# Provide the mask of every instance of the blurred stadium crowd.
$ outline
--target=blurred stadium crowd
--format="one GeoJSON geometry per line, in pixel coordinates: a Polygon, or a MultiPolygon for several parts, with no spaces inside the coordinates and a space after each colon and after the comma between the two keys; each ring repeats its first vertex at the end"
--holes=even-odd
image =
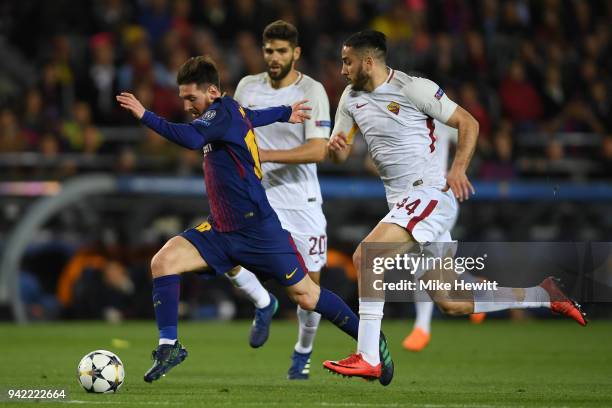
{"type": "MultiPolygon", "coordinates": [[[[116,93],[131,89],[148,108],[174,121],[187,121],[176,93],[175,75],[179,66],[191,55],[209,54],[219,63],[223,90],[231,94],[242,76],[264,71],[260,37],[264,26],[279,17],[297,25],[303,50],[299,69],[322,82],[330,98],[332,119],[345,82],[341,75],[340,46],[348,34],[370,27],[387,33],[389,44],[389,66],[436,81],[480,122],[480,142],[470,172],[475,180],[511,181],[533,179],[583,181],[612,179],[612,2],[605,0],[295,0],[3,0],[0,4],[0,181],[53,180],[90,172],[125,174],[201,175],[201,153],[178,148],[138,124],[115,104],[116,93]]],[[[126,317],[151,317],[148,263],[152,254],[168,237],[190,225],[200,208],[189,202],[172,202],[151,217],[149,229],[134,224],[138,210],[153,203],[114,197],[97,199],[64,212],[37,236],[22,265],[21,288],[31,319],[99,317],[114,322],[126,317]]],[[[481,202],[465,204],[455,234],[459,239],[486,240],[553,240],[608,239],[612,221],[606,215],[606,203],[580,207],[582,203],[565,203],[552,209],[549,204],[481,202]]],[[[329,220],[330,261],[322,283],[335,289],[345,300],[355,302],[355,278],[349,255],[356,243],[386,211],[384,199],[366,204],[348,200],[325,205],[329,220]]],[[[232,295],[232,286],[224,279],[203,282],[193,277],[184,277],[191,280],[183,294],[182,315],[194,318],[248,316],[252,313],[249,302],[232,295]]],[[[365,146],[361,143],[352,153],[358,158],[345,167],[324,163],[319,166],[320,175],[369,175],[365,146]]],[[[18,221],[23,206],[4,200],[2,206],[0,237],[7,237],[9,223],[18,221]]]]}
{"type": "MultiPolygon", "coordinates": [[[[180,151],[150,132],[137,128],[131,117],[118,110],[113,95],[122,90],[133,90],[149,108],[177,122],[184,119],[175,86],[175,72],[190,55],[209,54],[219,63],[223,89],[231,94],[241,76],[265,71],[260,49],[260,32],[269,21],[281,18],[297,24],[304,55],[299,68],[323,83],[329,95],[333,112],[345,84],[340,74],[339,47],[348,34],[371,26],[388,34],[391,67],[433,79],[480,121],[481,138],[473,175],[481,179],[506,180],[521,177],[553,176],[581,180],[593,177],[608,177],[612,152],[612,44],[611,37],[612,6],[609,1],[551,0],[429,0],[343,0],[333,1],[309,0],[97,0],[90,2],[63,0],[48,2],[29,0],[6,0],[0,6],[0,54],[0,149],[3,178],[65,176],[81,171],[104,169],[125,172],[164,171],[181,174],[199,174],[201,161],[197,153],[180,151]],[[38,155],[15,155],[27,151],[38,155]]],[[[362,161],[351,172],[366,172],[362,161]]],[[[339,171],[325,165],[321,171],[339,171]]]]}

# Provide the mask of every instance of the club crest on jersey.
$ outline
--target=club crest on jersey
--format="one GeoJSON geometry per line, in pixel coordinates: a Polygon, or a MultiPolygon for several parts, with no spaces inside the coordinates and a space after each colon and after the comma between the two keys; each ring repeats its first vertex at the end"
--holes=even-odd
{"type": "Polygon", "coordinates": [[[397,115],[399,114],[400,109],[400,105],[397,103],[392,101],[387,107],[388,110],[393,113],[397,115]]]}
{"type": "Polygon", "coordinates": [[[202,117],[202,120],[209,121],[216,117],[216,111],[214,110],[210,110],[206,112],[205,112],[202,117]]]}
{"type": "Polygon", "coordinates": [[[436,99],[440,100],[444,94],[444,92],[442,88],[440,87],[437,91],[434,96],[435,96],[436,99]]]}

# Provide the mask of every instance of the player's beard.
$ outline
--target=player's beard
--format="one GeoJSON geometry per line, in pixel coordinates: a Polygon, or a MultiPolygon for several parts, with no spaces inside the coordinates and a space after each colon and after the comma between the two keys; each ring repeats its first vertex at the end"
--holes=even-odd
{"type": "Polygon", "coordinates": [[[294,60],[293,58],[285,65],[281,65],[281,69],[280,70],[277,74],[273,74],[271,71],[269,65],[268,68],[268,74],[272,80],[277,81],[283,80],[289,73],[293,66],[294,60]]]}
{"type": "Polygon", "coordinates": [[[361,69],[355,76],[354,80],[350,80],[351,85],[353,90],[358,91],[362,91],[369,80],[369,76],[365,73],[363,69],[361,69]]]}

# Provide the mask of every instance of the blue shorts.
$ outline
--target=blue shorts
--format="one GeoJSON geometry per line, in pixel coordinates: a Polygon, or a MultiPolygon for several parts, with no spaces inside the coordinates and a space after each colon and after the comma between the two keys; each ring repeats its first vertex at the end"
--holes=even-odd
{"type": "Polygon", "coordinates": [[[215,275],[221,275],[239,265],[259,275],[273,278],[283,286],[291,286],[301,281],[306,276],[306,268],[289,232],[283,229],[276,215],[272,214],[256,225],[229,232],[218,232],[207,222],[185,231],[181,235],[196,247],[201,256],[209,266],[211,272],[215,275]]]}

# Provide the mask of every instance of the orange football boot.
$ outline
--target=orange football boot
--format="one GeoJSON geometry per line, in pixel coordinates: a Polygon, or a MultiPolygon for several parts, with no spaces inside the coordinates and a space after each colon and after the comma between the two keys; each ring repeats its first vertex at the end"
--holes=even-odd
{"type": "Polygon", "coordinates": [[[417,352],[422,351],[430,343],[431,335],[419,327],[415,327],[409,335],[403,340],[402,344],[403,348],[410,351],[417,352]]]}
{"type": "Polygon", "coordinates": [[[486,317],[486,313],[484,312],[480,312],[482,313],[474,313],[469,315],[470,322],[474,324],[480,324],[484,321],[486,317]]]}
{"type": "Polygon", "coordinates": [[[381,375],[381,364],[374,366],[370,365],[367,361],[364,360],[361,354],[355,353],[344,359],[339,361],[334,361],[326,360],[323,364],[326,369],[334,373],[349,377],[360,377],[369,380],[373,380],[378,379],[381,375]]]}
{"type": "Polygon", "coordinates": [[[558,278],[552,277],[548,277],[542,281],[539,285],[541,287],[549,294],[550,300],[550,307],[552,312],[560,314],[569,317],[573,319],[582,326],[586,326],[587,322],[586,315],[582,310],[580,304],[568,297],[560,288],[561,282],[558,278]]]}

